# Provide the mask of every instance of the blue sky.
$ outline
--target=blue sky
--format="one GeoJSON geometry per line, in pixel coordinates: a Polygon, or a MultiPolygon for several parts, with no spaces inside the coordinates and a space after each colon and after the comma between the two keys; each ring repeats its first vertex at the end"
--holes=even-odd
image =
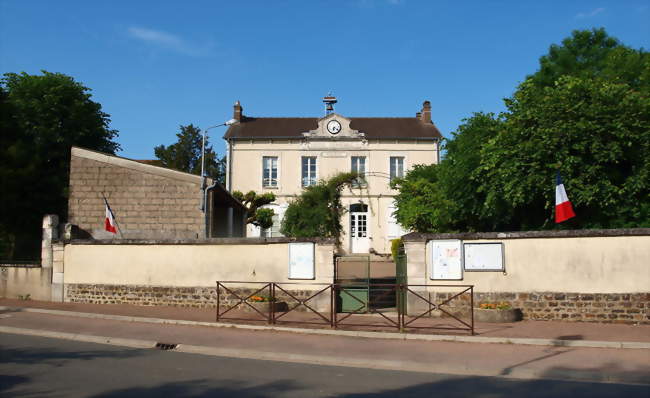
{"type": "MultiPolygon", "coordinates": [[[[346,116],[413,116],[426,98],[432,102],[432,118],[446,137],[473,111],[503,111],[502,98],[510,96],[518,83],[537,69],[539,57],[576,29],[605,27],[608,33],[633,48],[650,47],[650,1],[418,1],[414,0],[284,1],[64,1],[0,0],[0,73],[17,72],[39,73],[40,69],[68,74],[92,89],[93,97],[112,118],[111,126],[120,132],[121,156],[138,159],[153,158],[153,146],[174,143],[179,125],[192,123],[202,128],[231,119],[234,100],[241,100],[246,115],[319,117],[323,114],[322,98],[329,90],[340,99],[335,111],[346,116]]],[[[222,130],[213,129],[210,135],[217,151],[223,153],[222,130]]]]}

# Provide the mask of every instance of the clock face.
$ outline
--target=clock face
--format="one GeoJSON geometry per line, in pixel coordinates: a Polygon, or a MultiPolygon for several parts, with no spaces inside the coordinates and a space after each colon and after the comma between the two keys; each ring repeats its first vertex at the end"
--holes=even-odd
{"type": "Polygon", "coordinates": [[[341,123],[336,120],[332,120],[327,123],[327,131],[332,134],[337,134],[340,132],[341,128],[341,123]]]}

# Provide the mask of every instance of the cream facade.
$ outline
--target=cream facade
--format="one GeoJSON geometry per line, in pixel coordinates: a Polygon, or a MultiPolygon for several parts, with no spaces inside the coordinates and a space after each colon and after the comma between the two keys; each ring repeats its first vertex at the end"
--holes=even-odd
{"type": "MultiPolygon", "coordinates": [[[[382,125],[382,118],[364,118],[359,120],[332,113],[320,119],[298,119],[294,126],[291,119],[270,119],[261,135],[255,131],[238,130],[226,134],[228,145],[228,176],[227,187],[231,191],[273,192],[278,200],[271,206],[277,215],[273,228],[265,231],[249,226],[248,236],[279,236],[279,226],[288,205],[308,185],[342,172],[356,171],[365,176],[365,181],[344,191],[342,201],[348,212],[342,221],[344,227],[343,250],[349,253],[390,253],[390,240],[407,233],[393,218],[395,190],[390,189],[389,183],[392,177],[402,176],[416,164],[434,164],[439,162],[439,133],[433,124],[421,115],[430,116],[430,106],[425,102],[423,111],[414,118],[385,118],[386,124],[382,125]],[[412,125],[419,129],[413,137],[409,129],[412,125]],[[268,128],[274,125],[278,129],[270,134],[268,128]],[[375,127],[377,131],[370,131],[369,127],[375,127]]],[[[240,127],[249,123],[239,109],[240,127]]],[[[235,104],[235,115],[237,119],[239,104],[235,104]]]]}

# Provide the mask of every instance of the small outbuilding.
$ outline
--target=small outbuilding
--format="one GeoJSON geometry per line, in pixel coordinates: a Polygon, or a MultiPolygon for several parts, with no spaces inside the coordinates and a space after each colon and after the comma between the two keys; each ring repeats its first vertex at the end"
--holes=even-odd
{"type": "Polygon", "coordinates": [[[221,185],[210,179],[204,180],[199,176],[150,164],[77,147],[72,147],[71,154],[68,211],[68,222],[76,227],[78,236],[97,239],[200,239],[216,237],[245,237],[246,207],[236,199],[221,185]],[[106,201],[113,212],[119,232],[114,234],[105,230],[106,201]]]}

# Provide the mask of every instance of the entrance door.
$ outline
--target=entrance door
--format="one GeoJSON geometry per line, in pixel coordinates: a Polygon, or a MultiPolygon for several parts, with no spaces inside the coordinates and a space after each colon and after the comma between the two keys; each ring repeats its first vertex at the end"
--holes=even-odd
{"type": "Polygon", "coordinates": [[[368,214],[367,209],[367,205],[359,204],[352,204],[350,207],[350,226],[351,248],[351,253],[368,253],[369,251],[368,214]]]}

